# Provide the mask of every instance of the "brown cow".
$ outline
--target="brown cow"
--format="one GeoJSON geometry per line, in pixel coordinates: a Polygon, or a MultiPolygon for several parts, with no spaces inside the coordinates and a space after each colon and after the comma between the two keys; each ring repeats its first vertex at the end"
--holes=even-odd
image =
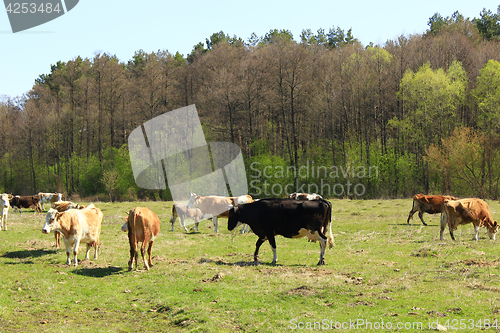
{"type": "Polygon", "coordinates": [[[154,241],[160,230],[160,221],[157,215],[149,209],[144,207],[137,207],[129,212],[125,223],[122,227],[122,231],[128,232],[130,247],[130,259],[128,263],[129,267],[132,271],[135,260],[135,267],[137,270],[138,254],[138,242],[142,242],[141,249],[141,253],[146,271],[153,266],[151,259],[152,255],[152,248],[154,241]],[[146,261],[145,250],[147,244],[149,244],[147,251],[148,255],[148,261],[146,261]]]}
{"type": "Polygon", "coordinates": [[[77,255],[80,242],[87,243],[87,249],[85,259],[89,259],[90,247],[95,246],[94,259],[98,259],[98,253],[99,239],[103,214],[100,210],[92,204],[81,210],[73,209],[63,212],[59,212],[52,208],[48,211],[45,224],[42,230],[43,233],[47,234],[53,231],[62,233],[67,255],[67,264],[71,265],[70,256],[72,252],[74,256],[74,266],[78,265],[77,255]]]}
{"type": "Polygon", "coordinates": [[[423,218],[423,213],[435,214],[442,213],[444,208],[443,205],[445,200],[458,200],[454,197],[445,195],[431,195],[417,194],[413,196],[413,205],[412,209],[409,214],[407,221],[408,225],[410,220],[413,216],[416,211],[419,211],[418,215],[423,224],[427,225],[423,218]]]}
{"type": "Polygon", "coordinates": [[[466,199],[446,201],[445,200],[443,217],[441,221],[440,240],[443,240],[443,233],[447,223],[452,240],[455,240],[453,233],[453,230],[457,229],[458,225],[473,223],[475,230],[475,235],[473,240],[479,240],[478,235],[479,227],[483,226],[487,228],[490,239],[494,239],[499,226],[496,220],[494,221],[488,205],[485,201],[475,198],[470,198],[466,199]]]}
{"type": "Polygon", "coordinates": [[[18,208],[21,216],[22,214],[21,208],[27,208],[34,207],[34,213],[40,212],[41,213],[40,201],[38,195],[28,196],[21,196],[15,195],[17,196],[13,196],[10,200],[10,206],[15,209],[16,212],[18,208]]]}

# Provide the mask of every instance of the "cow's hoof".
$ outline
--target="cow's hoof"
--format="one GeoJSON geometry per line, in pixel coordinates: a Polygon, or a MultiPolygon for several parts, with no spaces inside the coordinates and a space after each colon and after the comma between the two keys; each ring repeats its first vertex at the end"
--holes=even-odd
{"type": "Polygon", "coordinates": [[[324,260],[320,260],[317,265],[319,266],[320,265],[325,265],[325,261],[324,260]]]}

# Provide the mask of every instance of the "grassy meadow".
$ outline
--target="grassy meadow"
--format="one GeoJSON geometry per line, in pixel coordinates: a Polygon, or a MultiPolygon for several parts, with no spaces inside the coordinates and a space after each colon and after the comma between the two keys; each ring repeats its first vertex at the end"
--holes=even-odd
{"type": "MultiPolygon", "coordinates": [[[[478,242],[472,240],[474,232],[472,225],[462,226],[455,232],[456,242],[452,241],[446,229],[444,242],[439,240],[439,216],[424,214],[428,226],[423,226],[416,213],[409,226],[406,220],[412,205],[411,199],[398,200],[333,200],[332,218],[335,247],[326,251],[326,265],[318,268],[319,245],[303,239],[277,238],[278,265],[271,265],[272,252],[267,242],[261,246],[259,266],[253,263],[253,253],[257,237],[253,234],[228,233],[226,219],[220,219],[219,235],[215,235],[210,221],[201,222],[199,233],[185,233],[177,219],[174,232],[169,231],[172,202],[150,202],[94,203],[104,212],[99,259],[81,261],[77,268],[67,266],[64,248],[55,253],[54,236],[41,234],[46,215],[25,211],[22,216],[9,210],[8,230],[0,232],[0,324],[3,332],[65,332],[71,330],[86,332],[306,332],[334,329],[338,331],[435,331],[438,323],[448,327],[449,331],[477,331],[486,325],[487,331],[499,331],[494,324],[500,313],[500,240],[491,241],[483,228],[478,242]],[[153,268],[146,272],[140,262],[138,270],[127,271],[129,251],[127,235],[120,230],[126,212],[137,206],[149,207],[160,216],[162,228],[153,248],[153,268]]],[[[500,203],[489,201],[493,216],[500,220],[500,203]]],[[[81,244],[79,259],[84,259],[86,246],[81,244]]]]}

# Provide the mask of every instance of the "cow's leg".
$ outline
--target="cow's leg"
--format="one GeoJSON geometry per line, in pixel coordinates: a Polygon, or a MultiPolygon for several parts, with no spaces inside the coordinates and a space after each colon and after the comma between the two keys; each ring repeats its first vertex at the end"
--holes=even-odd
{"type": "Polygon", "coordinates": [[[322,238],[319,239],[320,249],[320,259],[317,265],[324,265],[325,263],[324,258],[327,242],[327,240],[322,238]]]}
{"type": "Polygon", "coordinates": [[[475,232],[475,236],[474,236],[473,240],[478,241],[479,239],[478,235],[479,231],[479,225],[474,225],[475,232]]]}
{"type": "Polygon", "coordinates": [[[66,249],[67,259],[66,265],[71,266],[71,258],[70,260],[71,252],[71,245],[69,241],[64,237],[63,236],[63,241],[66,249]]]}
{"type": "Polygon", "coordinates": [[[424,220],[423,217],[423,211],[419,211],[418,215],[424,226],[425,224],[427,227],[427,225],[424,220]]]}
{"type": "Polygon", "coordinates": [[[154,241],[155,240],[151,240],[149,243],[148,249],[147,251],[148,255],[148,259],[149,267],[153,267],[152,260],[152,249],[154,241]]]}
{"type": "Polygon", "coordinates": [[[261,238],[259,238],[256,243],[256,248],[254,254],[254,261],[257,262],[258,262],[258,253],[261,245],[264,243],[265,239],[261,238]]]}
{"type": "Polygon", "coordinates": [[[271,235],[267,237],[270,245],[272,249],[273,253],[273,259],[272,264],[276,264],[277,262],[277,257],[276,244],[274,235],[271,235]]]}
{"type": "Polygon", "coordinates": [[[141,254],[144,264],[146,270],[149,270],[149,266],[146,257],[146,247],[149,242],[150,237],[148,236],[150,235],[145,235],[144,240],[141,245],[141,254]]]}
{"type": "Polygon", "coordinates": [[[440,230],[440,239],[442,242],[443,238],[443,235],[445,228],[448,223],[448,221],[447,223],[448,217],[444,214],[441,215],[440,223],[441,221],[440,230]]]}
{"type": "Polygon", "coordinates": [[[171,224],[171,231],[174,231],[174,227],[175,219],[173,215],[172,216],[170,220],[171,224]]]}
{"type": "Polygon", "coordinates": [[[213,220],[215,233],[218,233],[218,218],[219,217],[215,216],[214,215],[213,220]]]}
{"type": "Polygon", "coordinates": [[[414,214],[417,210],[415,203],[414,202],[412,209],[409,214],[407,221],[407,224],[411,223],[409,222],[411,218],[412,218],[414,214]]]}
{"type": "Polygon", "coordinates": [[[129,269],[129,271],[133,270],[134,261],[135,259],[136,266],[137,268],[137,252],[138,254],[137,247],[137,242],[132,242],[131,240],[130,245],[130,259],[128,263],[129,269]]]}
{"type": "Polygon", "coordinates": [[[75,243],[73,247],[74,263],[75,268],[77,265],[78,267],[78,260],[77,258],[78,252],[80,241],[79,237],[78,239],[77,237],[75,240],[75,243]]]}
{"type": "Polygon", "coordinates": [[[183,227],[186,232],[188,232],[188,230],[185,225],[184,218],[186,216],[182,216],[180,213],[179,215],[180,223],[182,227],[183,227]]]}
{"type": "Polygon", "coordinates": [[[56,251],[57,253],[57,251],[60,247],[60,233],[57,231],[54,232],[55,238],[55,242],[56,246],[55,244],[56,251]]]}

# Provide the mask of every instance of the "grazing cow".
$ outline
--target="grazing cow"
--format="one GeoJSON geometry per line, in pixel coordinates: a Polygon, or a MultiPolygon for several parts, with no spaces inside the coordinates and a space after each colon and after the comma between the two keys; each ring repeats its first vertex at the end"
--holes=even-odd
{"type": "Polygon", "coordinates": [[[473,239],[477,241],[478,237],[479,226],[484,226],[487,228],[490,239],[494,239],[499,226],[496,220],[494,221],[488,205],[487,203],[480,199],[474,198],[470,198],[466,199],[446,201],[445,200],[443,217],[441,221],[440,240],[443,240],[443,233],[447,223],[452,240],[455,240],[453,233],[453,230],[457,229],[458,225],[473,223],[475,230],[475,235],[473,239]]]}
{"type": "Polygon", "coordinates": [[[242,203],[252,202],[253,198],[249,195],[244,195],[237,197],[209,196],[204,196],[204,197],[191,193],[190,198],[186,206],[189,208],[199,208],[203,213],[205,218],[210,217],[212,218],[214,225],[215,232],[218,233],[218,217],[228,217],[228,210],[233,207],[242,203]]]}
{"type": "Polygon", "coordinates": [[[410,212],[407,221],[408,225],[410,220],[416,211],[419,211],[418,215],[423,224],[427,226],[423,218],[423,213],[435,214],[442,213],[444,208],[443,204],[445,200],[457,200],[454,196],[440,195],[431,195],[417,194],[413,196],[413,206],[410,212]]]}
{"type": "Polygon", "coordinates": [[[60,193],[49,193],[39,192],[38,194],[40,201],[41,209],[44,210],[45,210],[43,205],[44,203],[48,203],[52,205],[53,203],[62,201],[62,198],[64,196],[60,193]]]}
{"type": "Polygon", "coordinates": [[[86,207],[69,201],[61,201],[53,203],[52,208],[53,208],[59,211],[59,212],[68,210],[69,209],[82,209],[86,207]]]}
{"type": "Polygon", "coordinates": [[[1,194],[0,197],[0,204],[2,207],[2,214],[0,222],[0,229],[6,231],[7,229],[6,223],[8,214],[9,206],[10,208],[9,198],[8,194],[1,194]]]}
{"type": "Polygon", "coordinates": [[[297,238],[306,236],[311,240],[315,241],[318,240],[320,244],[320,258],[318,265],[324,265],[324,254],[328,243],[329,247],[333,248],[333,237],[331,231],[331,203],[325,200],[302,201],[302,200],[269,198],[229,209],[228,230],[233,230],[240,222],[248,224],[252,230],[258,237],[254,254],[254,259],[257,263],[259,249],[263,242],[268,240],[273,251],[273,259],[272,263],[276,265],[277,257],[275,235],[281,235],[287,238],[297,238]],[[329,237],[325,236],[329,223],[329,237]]]}
{"type": "MultiPolygon", "coordinates": [[[[66,201],[60,201],[58,202],[54,202],[52,208],[60,212],[66,211],[70,209],[83,209],[87,206],[80,205],[72,202],[66,201]]],[[[56,252],[60,247],[60,233],[58,232],[54,232],[56,247],[56,252]]]]}
{"type": "Polygon", "coordinates": [[[40,212],[41,214],[41,209],[39,201],[40,201],[38,195],[28,196],[21,196],[15,195],[17,196],[13,196],[10,200],[10,206],[14,208],[16,212],[18,208],[21,216],[22,214],[21,208],[26,208],[34,207],[34,213],[40,212]]]}
{"type": "Polygon", "coordinates": [[[314,193],[311,194],[307,193],[293,193],[289,195],[290,200],[291,199],[302,200],[312,200],[323,199],[321,195],[314,193]]]}
{"type": "Polygon", "coordinates": [[[191,229],[192,231],[195,227],[197,232],[199,231],[198,227],[199,225],[199,221],[202,220],[203,215],[202,211],[198,208],[186,208],[186,204],[180,203],[174,203],[172,210],[172,215],[170,221],[172,225],[171,230],[172,232],[174,229],[174,225],[175,221],[179,216],[181,225],[187,233],[188,231],[185,225],[184,220],[190,218],[195,222],[195,226],[191,229]]]}
{"type": "Polygon", "coordinates": [[[128,231],[130,250],[129,270],[132,270],[135,260],[135,267],[137,270],[138,254],[138,242],[142,242],[141,249],[141,253],[146,271],[153,266],[151,259],[152,255],[152,248],[154,241],[160,230],[160,221],[157,215],[149,209],[144,207],[137,207],[129,212],[125,223],[122,227],[122,231],[126,232],[128,231]],[[149,244],[147,251],[148,255],[148,261],[146,261],[145,250],[147,244],[149,244]]]}
{"type": "Polygon", "coordinates": [[[42,231],[45,235],[51,232],[60,232],[63,236],[63,240],[66,248],[67,258],[67,264],[71,265],[70,255],[74,254],[74,265],[77,266],[78,264],[77,256],[80,242],[87,243],[87,249],[85,259],[89,259],[90,248],[94,246],[95,250],[94,255],[94,259],[98,259],[98,254],[99,238],[101,230],[101,225],[103,214],[100,209],[96,208],[92,203],[84,209],[70,209],[63,212],[59,212],[55,209],[51,208],[48,212],[46,217],[46,221],[42,231]]]}

